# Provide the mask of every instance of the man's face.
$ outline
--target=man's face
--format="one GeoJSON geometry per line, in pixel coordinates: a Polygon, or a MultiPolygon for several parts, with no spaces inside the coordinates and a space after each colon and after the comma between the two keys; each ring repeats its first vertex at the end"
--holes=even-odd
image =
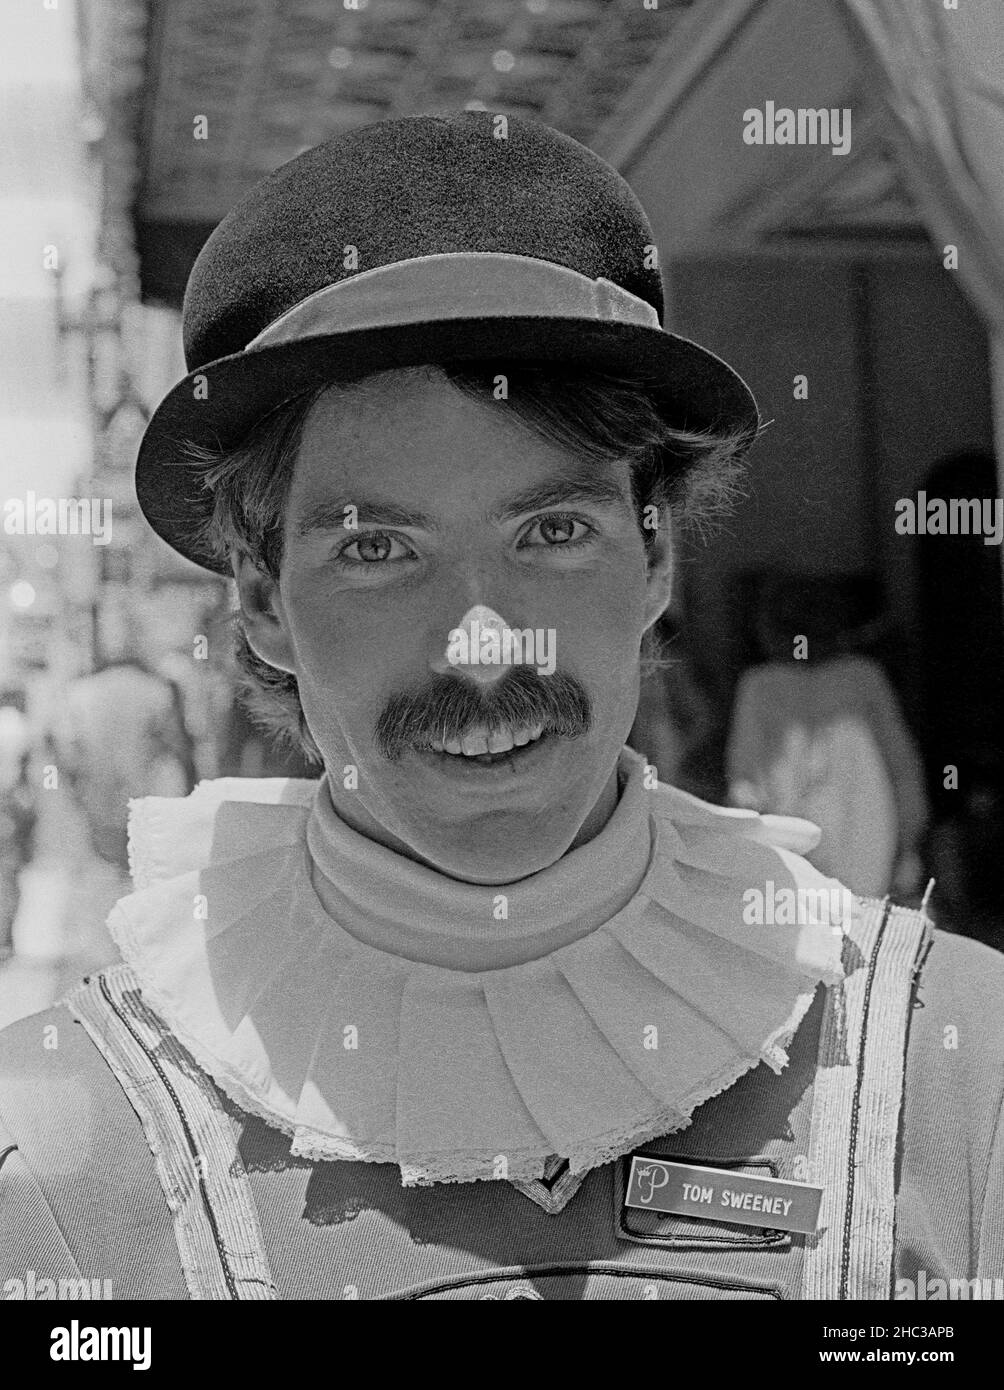
{"type": "Polygon", "coordinates": [[[321,397],[307,417],[288,499],[280,580],[261,597],[257,616],[241,582],[250,642],[264,659],[296,675],[307,724],[323,756],[335,808],[355,828],[458,879],[487,884],[514,881],[547,866],[600,829],[616,802],[616,759],[636,715],[640,638],[668,600],[668,563],[650,570],[633,506],[627,462],[599,469],[540,439],[508,414],[506,403],[475,402],[438,377],[387,372],[347,400],[332,391],[321,397]],[[501,620],[502,627],[536,633],[532,646],[524,638],[498,663],[489,632],[501,620]],[[543,724],[543,737],[525,741],[543,724]],[[513,663],[518,651],[534,659],[513,663]]]}

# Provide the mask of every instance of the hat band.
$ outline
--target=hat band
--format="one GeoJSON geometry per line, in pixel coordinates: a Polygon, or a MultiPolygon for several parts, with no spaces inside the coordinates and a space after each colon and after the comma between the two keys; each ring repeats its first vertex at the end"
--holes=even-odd
{"type": "Polygon", "coordinates": [[[458,252],[411,258],[365,271],[316,291],[277,318],[249,343],[244,351],[254,351],[318,336],[444,320],[500,317],[569,318],[630,324],[660,330],[658,312],[651,304],[605,278],[593,279],[569,268],[537,258],[502,253],[458,252]]]}

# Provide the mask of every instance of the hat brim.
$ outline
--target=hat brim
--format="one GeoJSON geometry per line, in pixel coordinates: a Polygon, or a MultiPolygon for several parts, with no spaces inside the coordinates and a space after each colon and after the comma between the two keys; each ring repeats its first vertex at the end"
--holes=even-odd
{"type": "Polygon", "coordinates": [[[513,361],[571,363],[637,381],[672,427],[691,430],[733,430],[754,439],[760,423],[755,398],[740,376],[716,355],[679,335],[635,325],[573,318],[491,317],[384,326],[310,338],[223,357],[188,374],[163,400],[149,422],[140,447],[136,471],[136,492],[141,510],[152,528],[175,550],[199,566],[230,577],[229,565],[206,556],[197,546],[194,523],[208,516],[210,497],[201,483],[202,466],[185,457],[186,442],[216,450],[236,447],[259,421],[292,397],[326,384],[387,370],[441,361],[513,361]]]}

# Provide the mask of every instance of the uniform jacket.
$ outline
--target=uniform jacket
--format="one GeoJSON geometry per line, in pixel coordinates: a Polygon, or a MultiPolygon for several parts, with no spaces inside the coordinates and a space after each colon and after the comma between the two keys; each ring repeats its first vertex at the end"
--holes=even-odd
{"type": "MultiPolygon", "coordinates": [[[[0,1033],[0,1284],[6,1298],[48,1296],[64,1279],[126,1298],[559,1298],[866,1298],[975,1296],[970,1281],[1004,1279],[1004,1140],[1002,1136],[1004,960],[983,946],[932,930],[920,915],[872,902],[841,931],[842,976],[809,986],[782,1063],[768,1048],[667,1131],[625,1143],[613,1161],[575,1164],[556,1151],[537,1176],[484,1181],[405,1181],[395,1163],[311,1155],[301,1132],[239,1102],[225,1073],[215,1076],[157,1010],[157,989],[143,986],[143,953],[81,985],[66,1002],[0,1033]],[[739,1188],[748,1175],[811,1183],[823,1189],[819,1227],[811,1234],[629,1206],[624,1199],[633,1154],[717,1169],[739,1188]]],[[[730,853],[741,859],[763,818],[737,818],[674,794],[660,809],[711,865],[708,834],[745,837],[730,853]]],[[[765,870],[779,873],[777,854],[764,840],[765,870]]]]}

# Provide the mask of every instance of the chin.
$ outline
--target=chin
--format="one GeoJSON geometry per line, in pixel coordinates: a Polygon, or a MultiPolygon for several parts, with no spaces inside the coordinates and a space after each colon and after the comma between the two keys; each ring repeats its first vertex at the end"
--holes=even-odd
{"type": "Polygon", "coordinates": [[[537,835],[509,837],[503,843],[497,842],[495,836],[490,837],[494,843],[480,844],[462,833],[458,838],[415,846],[416,852],[441,873],[464,882],[489,886],[512,883],[541,871],[561,858],[569,846],[557,841],[546,843],[537,835]]]}

